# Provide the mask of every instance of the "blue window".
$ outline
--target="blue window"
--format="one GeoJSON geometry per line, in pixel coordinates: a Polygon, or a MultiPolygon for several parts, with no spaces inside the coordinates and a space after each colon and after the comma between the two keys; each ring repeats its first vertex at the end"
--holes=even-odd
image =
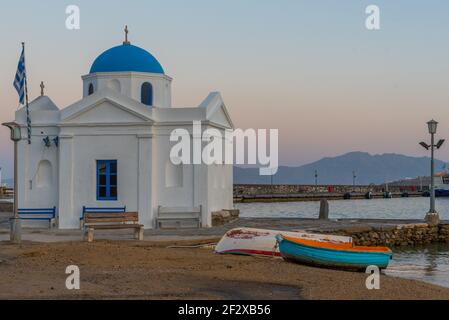
{"type": "Polygon", "coordinates": [[[146,104],[144,105],[152,106],[153,104],[153,88],[151,84],[152,83],[146,82],[142,84],[141,89],[141,103],[146,104]]]}
{"type": "Polygon", "coordinates": [[[117,160],[97,160],[97,200],[102,201],[112,201],[117,200],[117,160]]]}

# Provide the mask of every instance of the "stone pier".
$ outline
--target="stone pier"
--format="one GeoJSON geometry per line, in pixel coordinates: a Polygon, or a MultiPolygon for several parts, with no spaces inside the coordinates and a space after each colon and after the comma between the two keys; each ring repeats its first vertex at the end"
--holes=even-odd
{"type": "Polygon", "coordinates": [[[449,243],[449,224],[441,224],[436,226],[425,223],[413,223],[409,224],[399,224],[395,226],[385,226],[373,227],[363,226],[359,227],[342,229],[337,231],[338,234],[352,236],[355,244],[365,246],[408,246],[423,245],[440,242],[443,243],[449,243]]]}
{"type": "Polygon", "coordinates": [[[255,185],[248,184],[244,185],[234,185],[233,194],[235,203],[250,202],[289,202],[312,201],[319,201],[322,199],[332,200],[351,199],[362,199],[366,198],[369,192],[371,198],[384,198],[387,191],[394,197],[420,197],[427,194],[424,190],[420,190],[415,186],[389,186],[387,190],[385,185],[354,186],[342,185],[319,186],[309,185],[255,185]]]}

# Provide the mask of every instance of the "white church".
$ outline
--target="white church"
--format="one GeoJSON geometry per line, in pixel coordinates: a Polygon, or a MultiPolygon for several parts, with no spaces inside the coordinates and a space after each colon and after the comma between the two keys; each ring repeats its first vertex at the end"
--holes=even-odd
{"type": "Polygon", "coordinates": [[[172,80],[152,54],[128,42],[127,35],[124,43],[107,50],[97,57],[91,67],[89,74],[82,76],[82,99],[61,109],[41,89],[41,96],[29,103],[31,126],[31,145],[27,141],[27,115],[24,107],[16,111],[15,121],[21,125],[23,138],[18,144],[18,208],[56,208],[57,224],[60,229],[79,229],[83,207],[109,208],[126,207],[126,212],[137,212],[141,223],[147,229],[155,228],[159,207],[201,207],[200,224],[204,227],[211,226],[211,212],[233,208],[232,180],[232,166],[223,164],[186,164],[174,165],[170,159],[170,149],[176,142],[170,142],[170,133],[179,127],[188,130],[192,139],[192,121],[201,121],[202,129],[214,128],[223,132],[227,129],[232,129],[233,125],[220,94],[212,91],[197,107],[173,107],[171,101],[171,86],[172,80]]]}

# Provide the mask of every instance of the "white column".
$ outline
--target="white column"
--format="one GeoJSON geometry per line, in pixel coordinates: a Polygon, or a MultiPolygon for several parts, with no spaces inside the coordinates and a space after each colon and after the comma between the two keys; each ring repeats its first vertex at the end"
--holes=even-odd
{"type": "Polygon", "coordinates": [[[28,143],[25,139],[18,142],[18,157],[17,161],[18,171],[18,181],[14,181],[14,183],[17,183],[18,191],[18,208],[28,208],[28,203],[29,181],[28,176],[29,168],[28,170],[29,160],[28,162],[29,156],[29,148],[28,143]]]}
{"type": "Polygon", "coordinates": [[[138,211],[140,224],[143,224],[145,229],[150,229],[154,227],[154,217],[152,207],[152,142],[152,136],[149,134],[142,134],[137,136],[138,140],[138,151],[139,155],[138,160],[138,211]]]}
{"type": "Polygon", "coordinates": [[[59,204],[57,209],[59,213],[59,229],[74,229],[79,228],[80,223],[79,219],[82,212],[78,213],[74,212],[73,201],[73,137],[69,135],[60,135],[59,140],[59,204]]]}
{"type": "Polygon", "coordinates": [[[195,205],[196,206],[202,205],[202,227],[211,227],[212,225],[210,208],[209,201],[210,201],[209,196],[210,183],[209,178],[208,166],[206,164],[194,165],[194,174],[195,190],[197,193],[195,197],[197,202],[195,205]]]}
{"type": "MultiPolygon", "coordinates": [[[[209,187],[210,189],[208,166],[203,163],[199,164],[192,164],[193,170],[193,206],[202,206],[202,214],[201,219],[202,227],[212,227],[212,222],[211,215],[209,205],[209,187]]],[[[195,136],[195,133],[192,133],[191,144],[192,147],[191,152],[192,156],[195,151],[193,148],[195,138],[201,140],[201,136],[195,136]]],[[[201,151],[203,147],[204,142],[201,142],[201,151]]]]}

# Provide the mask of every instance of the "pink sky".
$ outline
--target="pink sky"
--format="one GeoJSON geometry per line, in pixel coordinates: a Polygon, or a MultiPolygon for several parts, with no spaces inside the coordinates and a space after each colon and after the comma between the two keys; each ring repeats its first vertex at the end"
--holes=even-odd
{"type": "MultiPolygon", "coordinates": [[[[27,41],[27,64],[31,98],[39,95],[39,82],[45,80],[46,92],[61,109],[81,98],[81,75],[86,74],[96,56],[108,48],[121,43],[123,24],[129,24],[131,42],[152,52],[161,63],[169,76],[173,77],[173,106],[197,106],[210,91],[220,91],[236,126],[243,128],[278,128],[280,132],[280,164],[297,165],[352,151],[366,151],[372,153],[392,152],[420,156],[426,154],[417,143],[427,137],[426,122],[432,118],[440,122],[438,136],[449,138],[449,48],[446,32],[449,28],[449,21],[443,13],[449,10],[447,2],[429,1],[430,5],[413,1],[379,2],[383,18],[380,31],[373,32],[364,29],[364,9],[369,2],[356,1],[339,4],[333,1],[312,2],[304,1],[254,2],[228,2],[219,4],[196,0],[188,5],[178,1],[170,6],[156,0],[150,8],[145,5],[124,8],[114,0],[101,17],[97,15],[100,5],[79,0],[82,12],[81,31],[67,31],[64,26],[64,4],[45,6],[30,1],[24,13],[24,24],[18,28],[10,28],[22,7],[15,4],[4,6],[0,15],[0,29],[2,33],[2,50],[0,54],[0,83],[2,90],[0,109],[0,122],[12,120],[18,98],[12,84],[20,52],[20,41],[27,41]],[[155,19],[147,19],[143,12],[150,9],[155,19]]],[[[7,177],[11,172],[12,148],[6,128],[0,128],[0,166],[5,167],[7,177]]],[[[437,154],[440,159],[449,161],[449,144],[437,154]]]]}

